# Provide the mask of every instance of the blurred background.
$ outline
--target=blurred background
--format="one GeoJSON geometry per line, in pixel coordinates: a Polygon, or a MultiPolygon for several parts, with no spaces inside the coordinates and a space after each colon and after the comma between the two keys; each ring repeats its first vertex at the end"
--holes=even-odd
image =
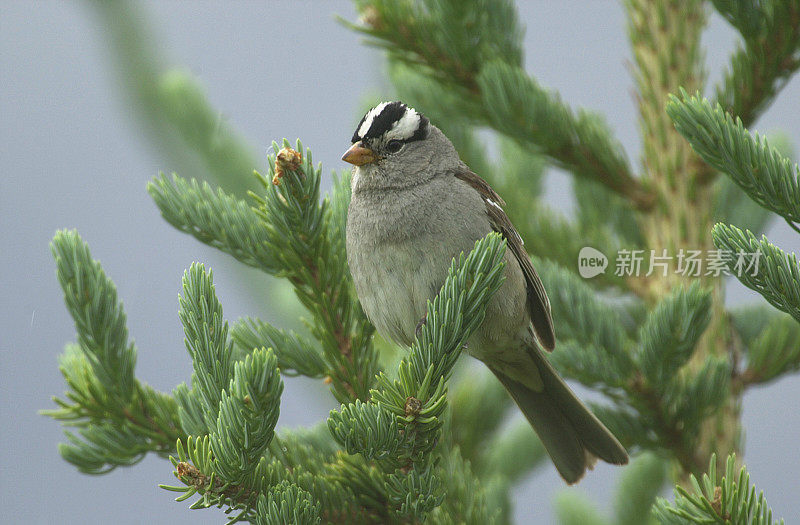
{"type": "MultiPolygon", "coordinates": [[[[58,286],[48,244],[57,228],[77,228],[118,288],[127,311],[129,330],[138,347],[137,377],[166,392],[190,377],[191,367],[177,313],[181,274],[195,260],[214,268],[216,288],[228,320],[251,314],[283,324],[296,320],[280,311],[289,302],[283,287],[165,224],[144,187],[160,171],[207,178],[208,167],[197,159],[172,156],[169,144],[139,116],[136,102],[127,90],[138,57],[126,57],[125,69],[118,66],[110,29],[116,24],[92,2],[29,2],[3,0],[0,4],[0,274],[2,295],[0,322],[0,517],[24,523],[223,523],[224,517],[219,510],[190,511],[156,484],[173,482],[170,463],[150,456],[137,466],[97,477],[83,476],[59,457],[56,444],[64,438],[59,423],[36,414],[66,389],[57,367],[57,356],[75,334],[58,286]],[[261,299],[277,287],[277,300],[261,299]]],[[[270,141],[300,137],[327,174],[347,167],[340,161],[367,97],[392,97],[381,54],[335,20],[334,14],[354,21],[353,5],[343,1],[197,2],[136,1],[129,15],[149,30],[148,42],[164,65],[177,67],[195,76],[216,111],[219,125],[233,128],[246,140],[257,170],[263,169],[270,141]]],[[[602,111],[635,163],[640,151],[624,16],[621,5],[607,1],[540,2],[520,2],[520,18],[526,26],[526,66],[544,86],[558,90],[569,104],[602,111]]],[[[786,409],[800,396],[800,376],[794,375],[761,389],[750,389],[744,399],[745,459],[757,488],[764,490],[776,514],[790,520],[800,514],[798,491],[800,412],[786,409]]],[[[577,487],[567,489],[549,464],[516,489],[516,514],[518,523],[552,523],[551,500],[561,490],[584,491],[602,508],[608,507],[616,471],[602,464],[577,487]]],[[[302,378],[287,378],[279,426],[309,425],[325,418],[335,403],[323,384],[302,378]]],[[[795,147],[800,136],[800,78],[795,77],[753,129],[765,132],[783,130],[795,147]]],[[[719,17],[713,17],[704,38],[710,81],[718,79],[735,43],[735,34],[719,17]]],[[[546,182],[551,201],[569,209],[571,199],[566,177],[554,169],[546,182]]],[[[800,240],[786,225],[775,223],[768,232],[771,241],[789,251],[800,252],[800,240]]],[[[734,280],[728,287],[728,304],[761,300],[734,280]]]]}

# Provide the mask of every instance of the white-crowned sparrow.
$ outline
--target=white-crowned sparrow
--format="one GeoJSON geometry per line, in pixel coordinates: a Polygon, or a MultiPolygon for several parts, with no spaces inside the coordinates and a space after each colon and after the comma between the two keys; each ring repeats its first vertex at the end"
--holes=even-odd
{"type": "Polygon", "coordinates": [[[452,143],[420,113],[400,102],[383,102],[367,112],[359,124],[343,160],[355,165],[352,178],[352,198],[348,213],[346,240],[348,262],[363,309],[381,334],[401,344],[411,345],[418,323],[426,311],[426,302],[434,298],[443,284],[452,258],[470,251],[477,240],[496,230],[507,239],[505,282],[488,304],[484,323],[467,342],[467,351],[488,366],[509,392],[543,442],[561,476],[569,483],[577,482],[598,457],[612,464],[628,463],[627,452],[601,422],[576,397],[548,362],[538,345],[552,351],[555,343],[549,300],[520,237],[502,208],[504,202],[488,184],[462,163],[452,143]]]}

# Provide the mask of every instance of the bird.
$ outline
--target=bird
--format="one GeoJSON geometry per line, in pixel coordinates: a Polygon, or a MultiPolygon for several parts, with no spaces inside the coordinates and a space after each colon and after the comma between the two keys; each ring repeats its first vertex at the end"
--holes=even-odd
{"type": "Polygon", "coordinates": [[[618,466],[628,462],[627,452],[617,439],[575,395],[545,357],[544,350],[553,351],[556,341],[549,299],[521,238],[502,207],[506,204],[488,183],[462,162],[452,142],[421,113],[400,101],[378,103],[363,116],[342,159],[353,165],[351,180],[352,195],[347,215],[346,242],[347,261],[363,311],[382,336],[400,345],[411,346],[425,314],[428,300],[433,300],[445,281],[452,259],[470,251],[476,242],[491,232],[499,232],[506,241],[504,284],[489,301],[482,324],[466,342],[466,352],[484,363],[504,386],[539,437],[561,477],[569,484],[577,483],[598,459],[618,466]]]}

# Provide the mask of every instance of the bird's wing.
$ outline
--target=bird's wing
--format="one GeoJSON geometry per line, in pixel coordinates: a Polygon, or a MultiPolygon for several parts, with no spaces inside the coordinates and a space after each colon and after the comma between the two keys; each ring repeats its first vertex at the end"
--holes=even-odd
{"type": "Polygon", "coordinates": [[[455,172],[455,176],[468,184],[480,194],[484,202],[493,229],[502,234],[516,259],[525,277],[527,288],[527,305],[532,324],[537,338],[542,346],[550,352],[555,346],[555,340],[550,303],[542,282],[533,266],[529,256],[524,247],[524,243],[521,237],[502,208],[505,204],[502,198],[491,188],[487,182],[467,168],[463,166],[455,172]]]}

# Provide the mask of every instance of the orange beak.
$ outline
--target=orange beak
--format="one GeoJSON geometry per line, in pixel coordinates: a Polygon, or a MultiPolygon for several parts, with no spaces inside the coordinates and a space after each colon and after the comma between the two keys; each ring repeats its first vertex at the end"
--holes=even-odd
{"type": "Polygon", "coordinates": [[[361,140],[351,146],[342,157],[343,160],[356,166],[361,166],[375,161],[377,158],[372,150],[364,146],[361,140]]]}

